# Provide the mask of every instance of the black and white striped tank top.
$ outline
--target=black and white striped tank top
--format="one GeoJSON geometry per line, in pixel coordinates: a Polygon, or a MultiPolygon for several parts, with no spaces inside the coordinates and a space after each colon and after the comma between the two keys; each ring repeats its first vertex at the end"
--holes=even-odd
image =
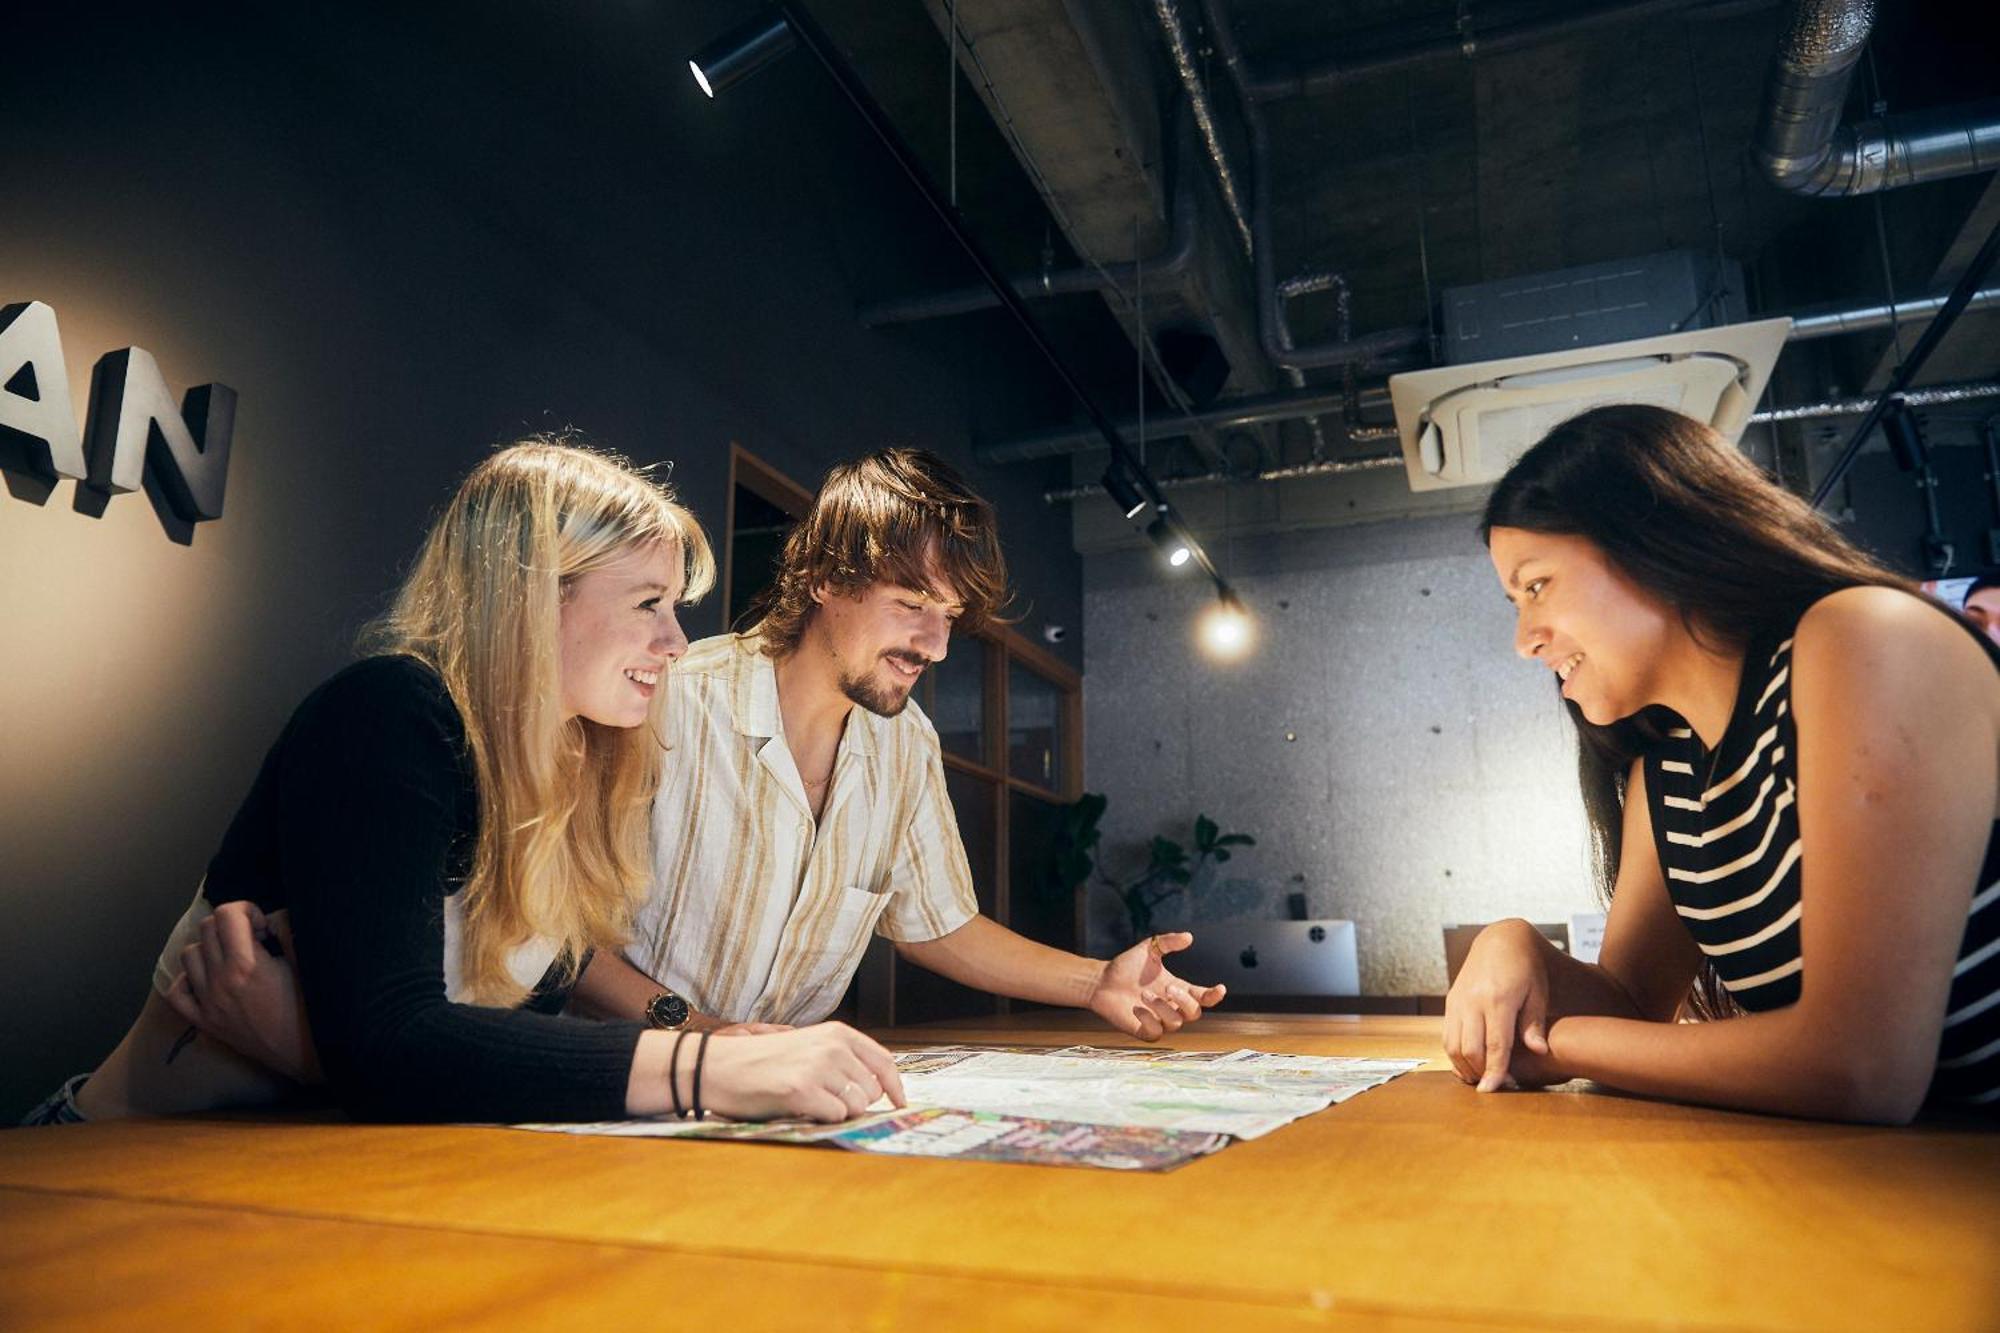
{"type": "MultiPolygon", "coordinates": [[[[1790,703],[1791,637],[1752,644],[1746,655],[1739,695],[1724,736],[1711,753],[1686,726],[1673,727],[1645,758],[1645,779],[1654,838],[1670,897],[1679,915],[1737,1003],[1753,1013],[1793,1004],[1802,992],[1800,849],[1797,815],[1797,745],[1790,703]]],[[[2000,1105],[2000,821],[1996,821],[1974,891],[1951,985],[1930,1101],[2000,1105]]]]}

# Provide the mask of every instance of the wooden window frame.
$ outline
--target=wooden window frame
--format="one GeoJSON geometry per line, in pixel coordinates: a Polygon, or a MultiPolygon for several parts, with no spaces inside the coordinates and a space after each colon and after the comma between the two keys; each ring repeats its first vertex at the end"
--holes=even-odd
{"type": "Polygon", "coordinates": [[[947,752],[942,757],[945,766],[992,783],[995,796],[996,859],[994,888],[995,918],[1005,923],[1012,920],[1010,847],[1011,843],[1011,793],[1019,792],[1057,805],[1075,801],[1082,793],[1082,683],[1080,673],[1007,625],[994,624],[966,636],[980,640],[985,645],[983,730],[984,762],[947,752]],[[1056,687],[1061,696],[1062,782],[1059,790],[1013,775],[1006,745],[1010,668],[1017,661],[1056,687]]]}
{"type": "Polygon", "coordinates": [[[734,496],[739,485],[796,519],[802,519],[810,511],[814,498],[813,494],[739,444],[731,442],[726,496],[720,584],[720,608],[724,618],[723,633],[734,628],[728,623],[729,609],[733,604],[732,591],[736,518],[734,496]]]}

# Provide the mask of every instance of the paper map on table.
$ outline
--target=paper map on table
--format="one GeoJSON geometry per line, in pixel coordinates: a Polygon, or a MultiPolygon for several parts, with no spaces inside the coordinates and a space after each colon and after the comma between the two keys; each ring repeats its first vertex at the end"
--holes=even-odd
{"type": "Polygon", "coordinates": [[[1248,1140],[1353,1096],[1421,1065],[1421,1059],[1381,1060],[1277,1054],[1245,1050],[1219,1052],[1077,1047],[1051,1051],[980,1047],[943,1047],[898,1053],[897,1062],[910,1103],[1074,1122],[1227,1134],[1248,1140]]]}
{"type": "Polygon", "coordinates": [[[1143,1170],[1165,1170],[1224,1147],[1230,1137],[1253,1138],[1415,1069],[1424,1061],[1300,1056],[1250,1051],[1204,1052],[1072,1047],[1064,1049],[942,1046],[895,1053],[910,1106],[832,1125],[801,1121],[752,1122],[657,1120],[516,1126],[541,1131],[640,1137],[692,1137],[828,1145],[875,1153],[1143,1170]]]}
{"type": "Polygon", "coordinates": [[[832,1146],[870,1153],[1054,1165],[1090,1166],[1122,1170],[1166,1170],[1228,1145],[1227,1135],[1058,1122],[987,1113],[913,1106],[901,1111],[871,1112],[853,1120],[832,1125],[798,1120],[763,1122],[641,1120],[579,1124],[523,1124],[514,1128],[587,1135],[693,1138],[832,1146]]]}

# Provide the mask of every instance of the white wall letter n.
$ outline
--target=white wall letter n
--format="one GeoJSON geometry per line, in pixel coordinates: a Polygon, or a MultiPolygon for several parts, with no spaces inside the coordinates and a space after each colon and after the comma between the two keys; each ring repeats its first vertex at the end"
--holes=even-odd
{"type": "Polygon", "coordinates": [[[236,399],[235,390],[217,383],[190,389],[185,401],[185,416],[176,406],[152,355],[136,347],[108,353],[95,366],[87,431],[89,462],[87,486],[106,495],[138,490],[149,469],[175,513],[189,523],[221,517],[236,399]]]}

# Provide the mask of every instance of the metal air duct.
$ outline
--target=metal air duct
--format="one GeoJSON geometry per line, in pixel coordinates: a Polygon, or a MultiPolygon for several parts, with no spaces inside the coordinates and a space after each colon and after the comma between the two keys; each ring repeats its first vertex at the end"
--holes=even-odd
{"type": "Polygon", "coordinates": [[[1875,0],[1794,0],[1772,66],[1764,113],[1757,136],[1756,154],[1767,176],[1780,187],[1798,194],[1839,197],[1869,193],[2000,168],[2000,99],[1879,118],[1842,128],[1840,121],[1854,68],[1865,49],[1874,22],[1875,0]]]}

